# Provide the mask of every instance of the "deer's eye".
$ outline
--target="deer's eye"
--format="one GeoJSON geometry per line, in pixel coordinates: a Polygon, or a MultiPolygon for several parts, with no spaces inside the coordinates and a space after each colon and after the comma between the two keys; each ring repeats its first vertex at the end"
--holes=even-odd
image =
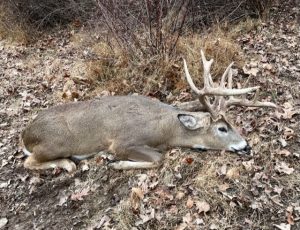
{"type": "Polygon", "coordinates": [[[228,132],[226,128],[224,127],[220,127],[217,129],[221,132],[227,133],[228,132]]]}

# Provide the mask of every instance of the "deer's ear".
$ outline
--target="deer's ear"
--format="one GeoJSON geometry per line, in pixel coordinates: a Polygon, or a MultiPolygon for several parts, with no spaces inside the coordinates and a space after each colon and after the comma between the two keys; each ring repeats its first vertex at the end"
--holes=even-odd
{"type": "Polygon", "coordinates": [[[178,116],[177,116],[179,120],[184,127],[190,130],[194,130],[206,127],[210,121],[210,116],[205,113],[203,114],[200,115],[202,116],[196,116],[189,114],[178,114],[178,116]]]}

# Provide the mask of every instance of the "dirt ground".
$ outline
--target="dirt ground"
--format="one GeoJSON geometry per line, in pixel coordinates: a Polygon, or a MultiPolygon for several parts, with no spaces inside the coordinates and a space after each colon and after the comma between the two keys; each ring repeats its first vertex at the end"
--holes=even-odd
{"type": "Polygon", "coordinates": [[[266,20],[257,28],[240,36],[237,41],[242,47],[247,59],[246,65],[239,72],[239,81],[244,82],[250,75],[250,85],[261,85],[261,94],[260,99],[275,102],[279,109],[249,109],[237,108],[230,111],[231,116],[253,147],[254,155],[251,159],[229,153],[208,151],[204,152],[195,152],[188,149],[173,149],[167,152],[163,167],[151,170],[140,170],[118,171],[108,168],[106,158],[100,156],[79,163],[77,171],[71,175],[59,169],[36,172],[23,169],[24,156],[19,146],[19,136],[22,131],[39,110],[49,106],[67,101],[69,97],[81,100],[89,97],[89,85],[78,78],[82,70],[77,63],[98,58],[85,47],[79,47],[71,41],[72,33],[68,31],[63,31],[43,37],[38,43],[25,46],[12,44],[4,40],[0,41],[0,208],[0,229],[159,229],[300,229],[300,62],[300,28],[297,19],[298,7],[288,8],[275,9],[270,18],[266,20]]]}

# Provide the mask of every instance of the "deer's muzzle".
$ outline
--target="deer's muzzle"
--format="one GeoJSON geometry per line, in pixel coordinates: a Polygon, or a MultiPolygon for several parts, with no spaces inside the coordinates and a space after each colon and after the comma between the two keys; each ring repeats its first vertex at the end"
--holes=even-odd
{"type": "Polygon", "coordinates": [[[252,150],[251,146],[247,143],[245,147],[241,149],[236,149],[233,147],[231,147],[232,151],[241,155],[245,154],[247,155],[251,155],[251,150],[252,150]]]}

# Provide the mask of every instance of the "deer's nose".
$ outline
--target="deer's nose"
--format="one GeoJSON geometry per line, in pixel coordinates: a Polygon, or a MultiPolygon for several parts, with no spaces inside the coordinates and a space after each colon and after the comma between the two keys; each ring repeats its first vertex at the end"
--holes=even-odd
{"type": "Polygon", "coordinates": [[[247,143],[247,144],[243,150],[242,150],[245,154],[250,155],[251,153],[251,149],[252,149],[250,145],[247,143]]]}

